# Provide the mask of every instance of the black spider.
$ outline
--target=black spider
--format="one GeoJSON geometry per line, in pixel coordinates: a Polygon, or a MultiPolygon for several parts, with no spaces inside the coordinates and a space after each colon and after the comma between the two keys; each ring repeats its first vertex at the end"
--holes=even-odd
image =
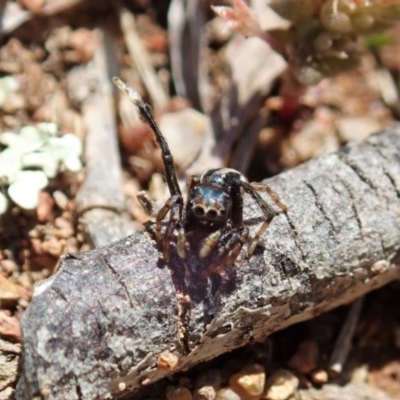
{"type": "Polygon", "coordinates": [[[165,172],[165,176],[171,196],[162,208],[157,212],[155,220],[155,238],[160,251],[165,262],[169,262],[172,250],[171,245],[176,246],[176,252],[181,259],[186,259],[194,255],[198,258],[205,260],[206,269],[201,273],[202,277],[221,273],[236,260],[244,244],[249,243],[247,253],[249,258],[253,253],[261,236],[268,227],[273,218],[281,212],[286,212],[287,208],[272,189],[265,185],[247,183],[238,171],[228,168],[212,169],[205,172],[200,176],[193,176],[189,178],[187,200],[185,204],[178,182],[172,155],[168,146],[153,117],[149,106],[142,100],[137,92],[125,85],[123,81],[115,77],[113,81],[131,100],[138,108],[141,116],[150,126],[161,149],[165,172]],[[256,202],[264,214],[265,219],[255,236],[249,241],[249,229],[244,225],[243,216],[243,192],[248,193],[256,202]],[[262,199],[257,191],[265,191],[282,210],[278,212],[262,199]],[[165,224],[164,221],[169,212],[169,219],[165,224]]]}

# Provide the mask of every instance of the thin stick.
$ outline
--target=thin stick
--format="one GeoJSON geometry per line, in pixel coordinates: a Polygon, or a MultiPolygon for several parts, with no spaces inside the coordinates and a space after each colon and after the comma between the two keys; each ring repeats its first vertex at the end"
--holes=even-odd
{"type": "Polygon", "coordinates": [[[336,375],[342,372],[344,364],[348,356],[351,347],[351,343],[359,318],[362,309],[363,301],[363,297],[361,297],[352,304],[346,319],[336,343],[330,359],[329,366],[329,371],[336,375]]]}
{"type": "Polygon", "coordinates": [[[133,61],[140,76],[147,89],[149,94],[156,109],[163,108],[168,104],[168,96],[165,92],[163,87],[151,62],[149,55],[138,34],[136,24],[135,17],[125,7],[118,10],[121,28],[123,32],[125,40],[130,56],[133,61]]]}

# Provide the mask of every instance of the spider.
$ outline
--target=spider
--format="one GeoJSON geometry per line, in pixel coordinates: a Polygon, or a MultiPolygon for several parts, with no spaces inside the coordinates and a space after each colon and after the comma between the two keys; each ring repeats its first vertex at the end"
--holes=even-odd
{"type": "Polygon", "coordinates": [[[201,272],[201,277],[207,277],[213,274],[220,274],[235,262],[243,246],[248,243],[247,256],[251,257],[262,235],[268,227],[273,218],[282,212],[286,212],[287,208],[281,201],[276,193],[269,186],[246,182],[241,174],[236,170],[229,168],[209,169],[200,176],[193,176],[188,179],[188,190],[187,199],[185,204],[179,185],[172,155],[165,139],[158,127],[147,104],[142,100],[138,93],[124,83],[121,79],[114,77],[113,81],[120,90],[124,92],[137,107],[141,117],[151,128],[158,144],[161,148],[166,180],[170,193],[170,197],[162,208],[155,215],[155,239],[164,262],[168,265],[174,245],[178,256],[182,260],[191,258],[194,254],[199,259],[205,261],[206,269],[201,272]],[[255,201],[264,215],[264,220],[253,238],[249,239],[249,231],[243,220],[243,192],[248,193],[255,201]],[[264,201],[258,192],[265,191],[281,210],[277,211],[264,201]],[[169,218],[164,222],[169,212],[169,218]]]}

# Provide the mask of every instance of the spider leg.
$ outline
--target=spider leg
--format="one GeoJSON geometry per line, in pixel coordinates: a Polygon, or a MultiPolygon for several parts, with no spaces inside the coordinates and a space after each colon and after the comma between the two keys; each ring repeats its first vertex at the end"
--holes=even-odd
{"type": "Polygon", "coordinates": [[[188,193],[191,188],[191,187],[199,183],[200,181],[200,180],[199,176],[193,175],[187,177],[186,182],[187,191],[188,193]]]}
{"type": "Polygon", "coordinates": [[[165,231],[163,242],[163,258],[166,264],[169,260],[170,250],[170,245],[173,238],[174,232],[176,228],[180,225],[182,213],[182,208],[183,204],[182,201],[182,197],[180,202],[175,202],[172,206],[170,210],[170,218],[165,231]]]}
{"type": "Polygon", "coordinates": [[[173,229],[179,225],[181,219],[182,213],[183,200],[181,195],[176,194],[170,197],[159,211],[156,217],[156,239],[157,243],[163,250],[164,259],[166,263],[169,258],[169,246],[172,239],[173,233],[173,229]],[[167,229],[165,233],[164,238],[162,238],[162,222],[168,212],[170,212],[170,219],[168,223],[167,229]],[[167,259],[164,258],[167,254],[167,259]]]}
{"type": "Polygon", "coordinates": [[[243,199],[241,187],[242,187],[242,182],[239,176],[232,183],[231,191],[232,203],[233,204],[231,217],[233,226],[235,228],[241,228],[243,225],[243,199]]]}
{"type": "MultiPolygon", "coordinates": [[[[113,81],[120,90],[124,92],[137,107],[141,117],[151,128],[157,142],[161,149],[165,173],[165,177],[171,196],[169,199],[157,214],[156,219],[156,238],[157,244],[162,248],[164,261],[168,263],[169,257],[171,240],[173,239],[174,231],[182,223],[183,203],[182,193],[179,186],[173,158],[168,145],[164,137],[155,121],[150,108],[142,99],[136,91],[129,87],[118,77],[114,77],[113,81]],[[168,212],[170,212],[170,216],[165,233],[164,239],[162,236],[162,221],[168,212]]],[[[146,208],[148,205],[143,202],[146,208]]]]}
{"type": "Polygon", "coordinates": [[[261,192],[266,192],[275,203],[281,208],[282,212],[286,212],[288,211],[288,207],[282,202],[276,192],[266,184],[252,183],[250,184],[256,191],[261,192]]]}
{"type": "Polygon", "coordinates": [[[147,214],[149,216],[153,216],[154,210],[153,204],[148,195],[147,192],[143,191],[141,191],[137,193],[137,198],[140,204],[143,208],[147,214]]]}
{"type": "MultiPolygon", "coordinates": [[[[185,259],[189,253],[190,249],[190,245],[186,238],[185,225],[184,227],[182,223],[178,233],[177,248],[177,252],[180,258],[185,259]]],[[[188,194],[192,187],[200,182],[200,177],[192,175],[187,177],[186,182],[186,187],[188,194]]],[[[186,217],[182,214],[181,221],[184,221],[186,217]]],[[[186,209],[184,207],[183,212],[184,214],[186,213],[186,209]]]]}
{"type": "Polygon", "coordinates": [[[277,194],[269,187],[256,184],[250,184],[241,180],[241,184],[244,190],[255,200],[265,216],[265,220],[250,243],[248,247],[248,256],[250,257],[253,253],[261,237],[268,227],[275,216],[281,213],[275,210],[267,203],[263,200],[256,190],[262,191],[266,191],[274,201],[282,210],[281,212],[287,212],[287,206],[282,203],[279,198],[277,194]]]}
{"type": "Polygon", "coordinates": [[[127,95],[132,102],[138,107],[140,115],[145,122],[151,127],[156,140],[162,151],[162,156],[165,172],[165,176],[171,196],[178,195],[182,195],[179,185],[172,155],[165,139],[157,125],[152,114],[150,107],[143,101],[138,92],[129,87],[118,77],[114,77],[113,81],[116,86],[127,95]]]}
{"type": "Polygon", "coordinates": [[[249,231],[247,227],[241,227],[232,230],[224,234],[220,239],[220,243],[223,243],[223,247],[219,251],[219,252],[207,269],[203,272],[202,277],[206,278],[213,274],[220,274],[222,273],[235,262],[243,246],[247,242],[249,235],[249,231]]]}

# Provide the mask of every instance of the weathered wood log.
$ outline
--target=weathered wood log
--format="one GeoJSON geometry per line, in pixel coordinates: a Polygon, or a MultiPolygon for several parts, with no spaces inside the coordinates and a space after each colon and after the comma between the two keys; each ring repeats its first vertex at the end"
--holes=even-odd
{"type": "MultiPolygon", "coordinates": [[[[189,283],[188,290],[191,301],[182,341],[182,326],[177,317],[179,304],[169,270],[161,267],[157,251],[145,233],[137,233],[117,243],[82,254],[66,255],[57,273],[36,288],[35,295],[22,320],[24,348],[21,379],[18,386],[17,399],[108,399],[132,392],[173,372],[212,358],[250,342],[262,340],[270,333],[348,302],[400,276],[400,127],[396,126],[357,145],[347,146],[337,153],[324,155],[267,181],[289,208],[288,213],[276,216],[252,258],[246,259],[244,251],[232,267],[221,277],[189,283]]],[[[259,211],[253,202],[245,197],[246,220],[253,234],[261,220],[259,211]]]]}

